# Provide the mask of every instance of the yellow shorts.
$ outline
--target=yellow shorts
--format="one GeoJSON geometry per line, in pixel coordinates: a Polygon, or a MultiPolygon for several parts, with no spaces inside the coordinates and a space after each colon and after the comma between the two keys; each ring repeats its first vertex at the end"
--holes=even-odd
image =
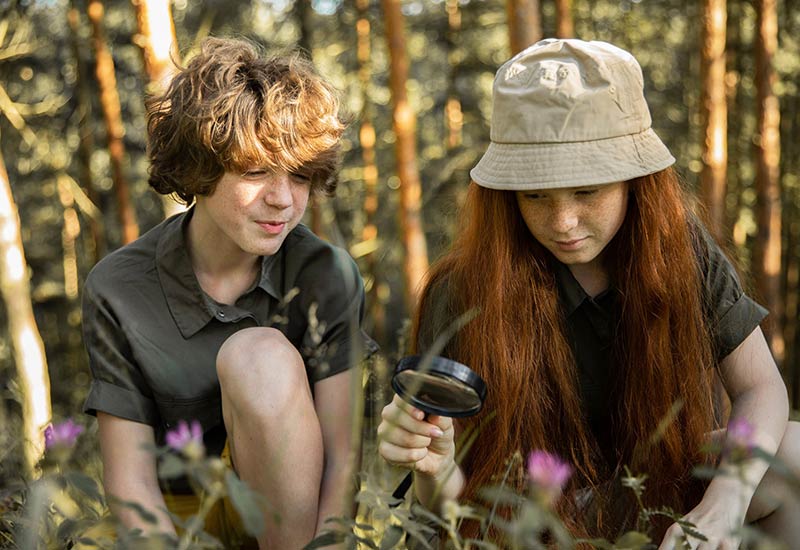
{"type": "MultiPolygon", "coordinates": [[[[259,550],[255,539],[246,534],[240,518],[232,503],[227,497],[216,502],[206,517],[204,530],[211,535],[220,540],[226,549],[259,550]]],[[[182,495],[164,494],[165,503],[168,510],[175,515],[184,520],[198,512],[200,505],[200,497],[196,495],[182,495]]],[[[113,521],[103,521],[84,532],[81,536],[94,540],[106,539],[115,540],[115,526],[113,521]]],[[[233,467],[227,442],[220,458],[229,467],[233,467]]],[[[85,546],[78,543],[73,548],[77,550],[95,548],[95,546],[85,546]]]]}
{"type": "MultiPolygon", "coordinates": [[[[255,539],[247,535],[238,513],[230,500],[226,497],[216,502],[206,517],[204,530],[221,541],[225,548],[238,548],[244,550],[259,550],[255,539]]],[[[164,497],[166,505],[169,511],[184,520],[197,512],[200,506],[200,497],[196,495],[179,495],[165,494],[164,497]]],[[[220,457],[227,467],[233,468],[228,442],[225,446],[220,457]]]]}

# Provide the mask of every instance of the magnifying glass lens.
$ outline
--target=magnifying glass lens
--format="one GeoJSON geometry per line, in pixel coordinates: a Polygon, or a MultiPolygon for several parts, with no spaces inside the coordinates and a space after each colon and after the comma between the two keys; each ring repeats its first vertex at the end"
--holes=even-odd
{"type": "Polygon", "coordinates": [[[482,400],[476,391],[465,383],[455,379],[429,372],[422,372],[411,370],[406,370],[396,374],[394,378],[395,389],[398,394],[426,413],[447,416],[462,416],[475,413],[481,408],[482,400]]]}
{"type": "Polygon", "coordinates": [[[486,396],[486,386],[480,376],[461,363],[439,356],[422,357],[417,355],[403,357],[396,367],[392,382],[392,386],[395,392],[406,401],[428,414],[452,417],[465,417],[475,415],[480,411],[486,396]]]}

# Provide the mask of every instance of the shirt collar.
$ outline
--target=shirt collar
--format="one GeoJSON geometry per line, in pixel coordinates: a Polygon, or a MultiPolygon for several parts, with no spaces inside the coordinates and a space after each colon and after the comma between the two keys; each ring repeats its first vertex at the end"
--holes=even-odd
{"type": "MultiPolygon", "coordinates": [[[[209,305],[211,301],[201,288],[192,268],[188,250],[185,239],[185,232],[194,210],[190,208],[186,212],[166,221],[156,248],[156,266],[160,283],[172,317],[184,338],[189,338],[205,326],[216,315],[209,305]]],[[[261,272],[257,286],[276,299],[281,300],[280,290],[282,282],[284,250],[282,246],[275,255],[262,257],[261,272]]]]}
{"type": "Polygon", "coordinates": [[[566,315],[569,316],[574,313],[589,296],[575,278],[568,266],[556,260],[553,260],[556,281],[558,286],[559,293],[566,315]]]}

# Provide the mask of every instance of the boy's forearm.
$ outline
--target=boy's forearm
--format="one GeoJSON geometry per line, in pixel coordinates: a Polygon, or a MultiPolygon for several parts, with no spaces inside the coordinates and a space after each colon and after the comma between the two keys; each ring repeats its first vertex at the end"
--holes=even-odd
{"type": "Polygon", "coordinates": [[[169,535],[176,535],[176,530],[167,512],[164,498],[160,490],[142,490],[120,491],[114,492],[107,491],[114,496],[109,506],[114,516],[129,530],[138,529],[145,534],[163,533],[169,535]],[[146,521],[135,508],[127,505],[125,503],[135,504],[155,517],[155,523],[146,521]]]}
{"type": "Polygon", "coordinates": [[[326,530],[334,530],[337,524],[325,523],[328,518],[352,518],[354,510],[353,479],[354,467],[351,460],[326,460],[326,464],[321,481],[316,532],[317,536],[326,530]]]}

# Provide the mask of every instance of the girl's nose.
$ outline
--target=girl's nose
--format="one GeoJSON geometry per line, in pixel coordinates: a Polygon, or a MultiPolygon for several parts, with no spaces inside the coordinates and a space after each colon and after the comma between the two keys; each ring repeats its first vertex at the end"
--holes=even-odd
{"type": "Polygon", "coordinates": [[[557,203],[552,206],[551,221],[551,226],[554,231],[558,233],[568,233],[578,225],[578,210],[573,204],[563,203],[557,203]]]}

